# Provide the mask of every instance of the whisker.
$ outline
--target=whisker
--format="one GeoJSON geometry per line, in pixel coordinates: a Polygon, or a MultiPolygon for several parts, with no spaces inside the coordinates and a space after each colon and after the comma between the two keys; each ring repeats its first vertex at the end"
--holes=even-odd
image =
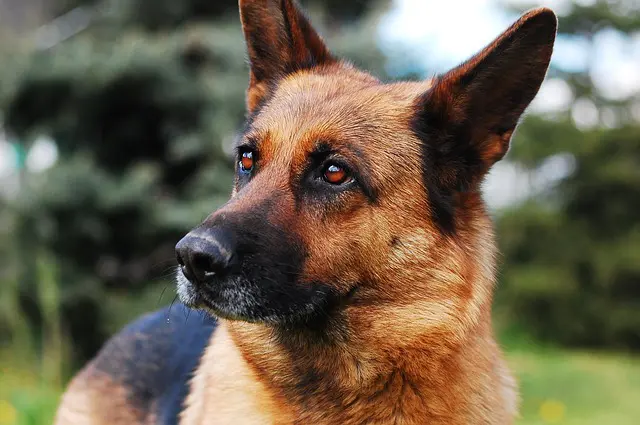
{"type": "Polygon", "coordinates": [[[164,296],[166,290],[168,286],[169,285],[165,285],[159,297],[157,302],[156,307],[159,306],[163,296],[164,296]]]}
{"type": "Polygon", "coordinates": [[[175,302],[178,298],[178,295],[176,294],[173,299],[171,303],[167,312],[167,323],[170,319],[170,316],[172,308],[175,302]]]}

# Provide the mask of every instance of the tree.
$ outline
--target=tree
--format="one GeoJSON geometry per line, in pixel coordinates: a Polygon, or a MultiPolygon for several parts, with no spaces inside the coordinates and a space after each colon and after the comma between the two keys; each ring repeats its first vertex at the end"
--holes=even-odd
{"type": "MultiPolygon", "coordinates": [[[[537,197],[503,211],[498,219],[500,244],[504,254],[502,287],[498,295],[501,307],[508,312],[509,321],[519,324],[543,339],[572,346],[609,347],[640,349],[640,217],[637,212],[640,207],[640,125],[634,120],[633,109],[640,99],[638,92],[614,100],[599,90],[593,79],[593,62],[581,71],[565,72],[561,69],[552,69],[550,78],[562,78],[570,87],[574,97],[569,110],[554,116],[529,116],[520,128],[509,159],[533,171],[554,154],[571,152],[574,166],[568,177],[537,197]],[[578,127],[580,110],[586,106],[596,112],[597,127],[578,127]]],[[[569,14],[560,17],[559,34],[584,40],[589,44],[603,31],[614,31],[624,38],[640,32],[640,18],[635,1],[598,1],[592,6],[573,5],[569,14]]]]}

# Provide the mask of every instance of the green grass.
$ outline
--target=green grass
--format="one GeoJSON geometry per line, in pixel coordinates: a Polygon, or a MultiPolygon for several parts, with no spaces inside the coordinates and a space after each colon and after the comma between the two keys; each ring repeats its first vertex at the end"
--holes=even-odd
{"type": "Polygon", "coordinates": [[[533,351],[515,350],[508,353],[509,362],[518,379],[522,396],[521,412],[522,418],[518,423],[524,425],[562,424],[571,425],[628,425],[640,423],[640,359],[621,355],[581,352],[566,352],[554,350],[533,351]]]}
{"type": "Polygon", "coordinates": [[[2,365],[0,369],[0,425],[40,425],[51,424],[62,389],[58,385],[45,383],[41,375],[26,365],[24,361],[0,354],[0,361],[2,365]]]}
{"type": "MultiPolygon", "coordinates": [[[[609,354],[580,352],[569,352],[560,350],[521,347],[508,349],[507,358],[518,378],[522,393],[521,418],[519,425],[540,425],[553,424],[576,425],[634,425],[640,422],[640,358],[609,354]]],[[[44,385],[36,374],[24,367],[12,366],[4,361],[0,376],[0,425],[41,425],[51,423],[60,392],[59,387],[44,385]]],[[[0,359],[9,360],[4,355],[0,359]]]]}

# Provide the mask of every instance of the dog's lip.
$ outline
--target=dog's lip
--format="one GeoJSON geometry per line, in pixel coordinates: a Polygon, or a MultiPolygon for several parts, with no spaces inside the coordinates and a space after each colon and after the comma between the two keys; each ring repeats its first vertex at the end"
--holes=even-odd
{"type": "Polygon", "coordinates": [[[239,314],[233,311],[232,307],[223,302],[216,301],[210,294],[203,292],[201,295],[202,305],[202,309],[219,318],[225,319],[226,320],[241,321],[252,323],[268,323],[276,320],[272,317],[268,316],[257,318],[247,315],[239,314]]]}
{"type": "MultiPolygon", "coordinates": [[[[220,303],[215,301],[215,293],[219,291],[212,291],[211,285],[219,276],[212,276],[205,282],[195,282],[188,278],[180,268],[178,268],[178,279],[188,293],[180,296],[182,302],[190,307],[204,310],[218,317],[233,320],[240,320],[249,321],[250,318],[240,316],[232,313],[220,303]]],[[[216,282],[223,286],[225,282],[216,282]]]]}

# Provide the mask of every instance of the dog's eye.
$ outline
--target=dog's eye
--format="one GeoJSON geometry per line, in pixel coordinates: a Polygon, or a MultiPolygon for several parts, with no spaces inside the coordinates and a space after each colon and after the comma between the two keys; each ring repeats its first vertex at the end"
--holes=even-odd
{"type": "Polygon", "coordinates": [[[329,164],[324,170],[322,178],[327,182],[334,185],[339,185],[343,184],[349,180],[350,178],[349,174],[345,168],[339,165],[335,164],[329,164]]]}
{"type": "Polygon", "coordinates": [[[242,151],[241,154],[239,164],[240,170],[246,173],[252,171],[252,170],[254,166],[254,155],[252,151],[242,151]]]}

